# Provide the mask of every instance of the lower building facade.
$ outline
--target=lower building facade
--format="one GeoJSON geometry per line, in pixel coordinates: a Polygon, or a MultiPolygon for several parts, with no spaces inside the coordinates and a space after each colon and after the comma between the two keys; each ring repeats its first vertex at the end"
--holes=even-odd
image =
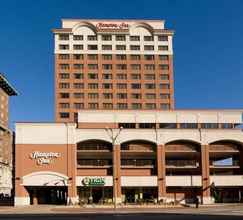
{"type": "Polygon", "coordinates": [[[240,126],[242,122],[242,110],[189,110],[167,111],[91,111],[80,111],[77,123],[16,123],[16,148],[15,205],[48,204],[90,204],[169,203],[193,203],[197,197],[202,204],[218,202],[243,202],[243,134],[240,126]]]}

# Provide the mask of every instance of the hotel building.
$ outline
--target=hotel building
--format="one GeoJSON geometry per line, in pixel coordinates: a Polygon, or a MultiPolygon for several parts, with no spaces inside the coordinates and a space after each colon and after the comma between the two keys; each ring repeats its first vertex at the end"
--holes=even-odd
{"type": "Polygon", "coordinates": [[[53,30],[55,41],[55,100],[56,122],[72,122],[77,120],[78,111],[88,109],[101,109],[108,110],[112,109],[123,110],[131,109],[136,110],[166,110],[174,108],[173,67],[173,50],[172,45],[173,31],[165,29],[163,20],[92,20],[70,19],[62,19],[62,28],[53,30]]]}
{"type": "Polygon", "coordinates": [[[96,20],[62,19],[62,28],[53,30],[55,41],[55,123],[16,123],[16,148],[15,205],[44,204],[92,204],[163,203],[189,203],[194,201],[197,196],[202,204],[217,202],[242,202],[243,194],[243,153],[242,110],[174,110],[173,65],[173,56],[172,43],[173,31],[164,29],[164,20],[96,20]]]}
{"type": "Polygon", "coordinates": [[[5,195],[11,196],[12,184],[12,145],[13,147],[12,138],[12,133],[8,126],[9,120],[9,96],[13,96],[18,95],[16,91],[10,84],[4,76],[4,75],[0,73],[0,195],[7,196],[5,195]]]}

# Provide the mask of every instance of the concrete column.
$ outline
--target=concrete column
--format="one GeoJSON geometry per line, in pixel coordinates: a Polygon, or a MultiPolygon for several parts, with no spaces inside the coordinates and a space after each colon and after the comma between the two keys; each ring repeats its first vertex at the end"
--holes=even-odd
{"type": "Polygon", "coordinates": [[[166,169],[165,152],[165,146],[163,145],[157,145],[157,169],[158,187],[158,201],[159,201],[166,198],[166,169]]]}
{"type": "Polygon", "coordinates": [[[213,201],[210,194],[210,172],[209,155],[209,145],[201,145],[201,162],[202,180],[202,203],[205,204],[213,203],[213,201]]]}
{"type": "Polygon", "coordinates": [[[121,162],[120,149],[120,145],[114,145],[113,148],[113,182],[114,180],[113,187],[113,201],[117,203],[115,204],[120,204],[122,202],[121,189],[121,174],[120,170],[121,162]]]}
{"type": "Polygon", "coordinates": [[[30,205],[30,199],[29,194],[25,187],[21,185],[21,181],[19,180],[15,180],[15,193],[14,204],[15,206],[30,205]]]}
{"type": "Polygon", "coordinates": [[[69,205],[73,205],[77,204],[79,199],[78,199],[76,182],[77,164],[77,157],[76,144],[69,144],[68,147],[67,152],[68,150],[68,178],[69,176],[68,185],[68,193],[67,204],[69,205]]]}

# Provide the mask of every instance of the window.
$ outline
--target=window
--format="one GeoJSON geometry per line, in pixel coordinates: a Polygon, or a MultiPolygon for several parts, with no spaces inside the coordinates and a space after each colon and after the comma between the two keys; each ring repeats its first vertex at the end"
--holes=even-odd
{"type": "Polygon", "coordinates": [[[140,70],[141,69],[141,65],[139,64],[131,64],[131,69],[134,70],[140,70]]]}
{"type": "Polygon", "coordinates": [[[125,93],[118,93],[117,96],[118,99],[127,99],[127,94],[125,93]]]}
{"type": "Polygon", "coordinates": [[[154,84],[145,84],[145,88],[148,89],[155,89],[156,87],[156,85],[154,84]]]}
{"type": "Polygon", "coordinates": [[[103,83],[102,88],[105,89],[112,89],[112,84],[110,83],[103,83]]]}
{"type": "Polygon", "coordinates": [[[118,83],[117,85],[117,89],[127,89],[127,84],[125,83],[118,83]]]}
{"type": "Polygon", "coordinates": [[[131,88],[134,89],[141,89],[141,84],[131,84],[131,88]]]}
{"type": "Polygon", "coordinates": [[[147,60],[154,60],[154,55],[144,55],[144,59],[147,60]]]}
{"type": "Polygon", "coordinates": [[[96,45],[88,45],[88,50],[98,50],[98,46],[96,45]]]}
{"type": "Polygon", "coordinates": [[[113,109],[113,104],[111,103],[103,103],[103,108],[106,109],[113,109]]]}
{"type": "Polygon", "coordinates": [[[141,74],[131,74],[131,79],[140,80],[141,78],[141,74]]]}
{"type": "Polygon", "coordinates": [[[70,106],[70,104],[68,103],[59,103],[59,107],[62,108],[69,108],[70,106]]]}
{"type": "Polygon", "coordinates": [[[140,60],[141,59],[140,55],[130,55],[130,59],[133,60],[140,60]]]}
{"type": "Polygon", "coordinates": [[[148,93],[144,95],[147,97],[145,98],[150,99],[156,99],[156,94],[152,93],[148,93]]]}
{"type": "Polygon", "coordinates": [[[126,60],[126,55],[124,55],[118,54],[120,55],[116,55],[116,59],[119,60],[126,60]]]}
{"type": "Polygon", "coordinates": [[[144,66],[145,70],[154,70],[155,69],[155,65],[153,64],[145,64],[144,66]]]}
{"type": "Polygon", "coordinates": [[[74,41],[83,40],[83,35],[73,35],[73,39],[74,41]]]}
{"type": "Polygon", "coordinates": [[[89,89],[98,89],[98,83],[89,83],[88,86],[89,89]]]}
{"type": "Polygon", "coordinates": [[[95,35],[88,35],[87,38],[87,40],[92,41],[96,41],[97,40],[97,36],[95,35]]]}
{"type": "Polygon", "coordinates": [[[117,74],[116,77],[118,79],[127,79],[127,74],[117,74]]]}
{"type": "Polygon", "coordinates": [[[126,45],[116,45],[116,50],[126,50],[126,45]]]}
{"type": "Polygon", "coordinates": [[[66,99],[69,98],[69,93],[60,93],[60,98],[66,99]]]}
{"type": "Polygon", "coordinates": [[[81,73],[74,73],[74,78],[77,79],[83,79],[83,74],[81,73]]]}
{"type": "Polygon", "coordinates": [[[159,35],[158,37],[158,41],[168,41],[168,36],[166,35],[159,35]]]}
{"type": "Polygon", "coordinates": [[[59,88],[62,89],[66,89],[70,88],[70,84],[68,83],[59,83],[59,88]]]}
{"type": "Polygon", "coordinates": [[[169,75],[167,74],[160,74],[160,79],[163,80],[169,80],[169,75]]]}
{"type": "Polygon", "coordinates": [[[112,64],[103,64],[102,67],[102,69],[109,70],[113,69],[112,68],[112,64]]]}
{"type": "Polygon", "coordinates": [[[75,44],[74,46],[73,44],[73,49],[76,50],[83,50],[83,45],[79,45],[75,44]]]}
{"type": "Polygon", "coordinates": [[[154,40],[153,36],[144,36],[144,41],[153,41],[154,40]]]}
{"type": "Polygon", "coordinates": [[[103,60],[112,60],[112,55],[107,54],[103,54],[102,57],[103,60]]]}
{"type": "Polygon", "coordinates": [[[169,89],[170,87],[170,85],[168,84],[160,84],[160,89],[169,89]]]}
{"type": "Polygon", "coordinates": [[[167,55],[159,55],[159,59],[162,60],[169,60],[169,56],[167,55]]]}
{"type": "Polygon", "coordinates": [[[160,96],[161,99],[169,99],[170,98],[170,94],[165,94],[161,93],[160,96]]]}
{"type": "Polygon", "coordinates": [[[98,103],[88,103],[89,110],[90,109],[98,109],[98,105],[99,107],[98,103]]]}
{"type": "Polygon", "coordinates": [[[159,126],[159,128],[164,129],[176,129],[177,128],[177,124],[175,123],[160,123],[159,126]]]}
{"type": "Polygon", "coordinates": [[[112,74],[103,74],[102,77],[104,79],[112,79],[112,74]]]}
{"type": "Polygon", "coordinates": [[[60,50],[69,50],[69,45],[66,45],[60,44],[59,47],[60,50]]]}
{"type": "Polygon", "coordinates": [[[88,98],[91,99],[98,99],[99,97],[98,93],[88,93],[88,98]]]}
{"type": "Polygon", "coordinates": [[[121,127],[127,129],[135,129],[136,127],[136,123],[119,123],[118,125],[120,129],[121,127]]]}
{"type": "Polygon", "coordinates": [[[126,36],[124,35],[116,35],[116,41],[125,41],[126,40],[126,36]]]}
{"type": "Polygon", "coordinates": [[[75,69],[83,69],[84,67],[84,65],[82,64],[74,64],[73,67],[75,69]]]}
{"type": "Polygon", "coordinates": [[[165,110],[171,109],[170,108],[170,104],[166,104],[162,103],[161,105],[160,103],[160,109],[165,110]]]}
{"type": "Polygon", "coordinates": [[[69,113],[67,112],[61,112],[59,113],[60,117],[61,118],[69,118],[69,113]]]}
{"type": "Polygon", "coordinates": [[[144,45],[144,50],[147,50],[145,51],[150,50],[154,50],[154,46],[152,45],[144,45]]]}
{"type": "Polygon", "coordinates": [[[69,40],[69,34],[59,34],[59,40],[69,40]]]}
{"type": "Polygon", "coordinates": [[[84,103],[74,103],[74,108],[77,109],[84,109],[84,103]]]}
{"type": "Polygon", "coordinates": [[[127,109],[128,107],[127,103],[117,103],[117,109],[127,109]]]}
{"type": "Polygon", "coordinates": [[[61,64],[59,65],[60,69],[64,70],[65,69],[69,69],[70,68],[69,64],[61,64]]]}
{"type": "Polygon", "coordinates": [[[140,41],[140,36],[130,36],[130,41],[140,41]]]}
{"type": "Polygon", "coordinates": [[[112,50],[112,45],[102,45],[102,50],[112,50]]]}
{"type": "Polygon", "coordinates": [[[70,58],[70,55],[68,54],[59,54],[58,58],[59,56],[59,59],[65,60],[70,58]]]}
{"type": "Polygon", "coordinates": [[[196,123],[181,123],[180,126],[181,129],[197,129],[198,128],[198,124],[196,123]]]}
{"type": "Polygon", "coordinates": [[[88,59],[91,60],[97,60],[98,59],[98,55],[96,54],[88,54],[88,59]]]}
{"type": "Polygon", "coordinates": [[[218,128],[218,124],[216,123],[201,123],[201,128],[206,129],[214,129],[218,128]]]}
{"type": "Polygon", "coordinates": [[[155,80],[155,74],[145,74],[145,79],[148,80],[155,80]]]}
{"type": "Polygon", "coordinates": [[[117,64],[116,67],[116,69],[121,70],[126,70],[127,69],[127,65],[125,64],[117,64]]]}
{"type": "Polygon", "coordinates": [[[88,64],[88,69],[98,69],[98,64],[88,64]]]}
{"type": "Polygon", "coordinates": [[[102,35],[102,40],[105,41],[111,41],[112,39],[112,35],[102,35]]]}
{"type": "Polygon", "coordinates": [[[154,103],[146,103],[145,106],[146,109],[156,109],[156,104],[154,103]]]}
{"type": "Polygon", "coordinates": [[[139,93],[132,93],[131,96],[132,99],[141,99],[142,97],[143,96],[139,93]]]}
{"type": "Polygon", "coordinates": [[[112,99],[113,98],[113,94],[111,93],[103,93],[103,98],[106,99],[112,99]]]}
{"type": "Polygon", "coordinates": [[[84,97],[84,93],[75,93],[74,92],[73,97],[79,99],[83,99],[84,97]]]}
{"type": "Polygon", "coordinates": [[[233,124],[229,123],[222,123],[221,126],[222,129],[230,129],[234,128],[233,124]]]}
{"type": "Polygon", "coordinates": [[[130,45],[130,50],[140,50],[140,46],[138,45],[130,45]]]}
{"type": "Polygon", "coordinates": [[[155,129],[156,127],[156,123],[139,123],[139,128],[144,129],[155,129]]]}
{"type": "Polygon", "coordinates": [[[76,60],[83,60],[84,57],[83,54],[73,54],[73,58],[76,60]]]}
{"type": "Polygon", "coordinates": [[[159,69],[162,70],[168,70],[169,69],[169,65],[163,64],[161,65],[159,65],[159,69]]]}
{"type": "Polygon", "coordinates": [[[74,83],[73,86],[75,89],[84,89],[84,84],[82,83],[74,83]]]}
{"type": "Polygon", "coordinates": [[[94,73],[89,73],[88,75],[88,79],[98,79],[98,74],[94,73]]]}
{"type": "Polygon", "coordinates": [[[159,45],[158,48],[159,51],[168,51],[168,46],[163,45],[159,45]]]}
{"type": "Polygon", "coordinates": [[[132,103],[131,106],[132,109],[141,109],[142,108],[142,104],[140,103],[132,103]]]}
{"type": "Polygon", "coordinates": [[[59,76],[61,79],[69,79],[70,76],[69,73],[60,73],[59,76]]]}

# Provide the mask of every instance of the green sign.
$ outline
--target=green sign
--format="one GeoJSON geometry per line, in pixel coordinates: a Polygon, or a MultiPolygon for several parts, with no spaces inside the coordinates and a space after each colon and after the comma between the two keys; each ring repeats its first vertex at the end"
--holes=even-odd
{"type": "Polygon", "coordinates": [[[97,177],[92,178],[90,177],[85,177],[82,181],[83,185],[86,186],[104,186],[105,184],[105,178],[97,177]]]}

